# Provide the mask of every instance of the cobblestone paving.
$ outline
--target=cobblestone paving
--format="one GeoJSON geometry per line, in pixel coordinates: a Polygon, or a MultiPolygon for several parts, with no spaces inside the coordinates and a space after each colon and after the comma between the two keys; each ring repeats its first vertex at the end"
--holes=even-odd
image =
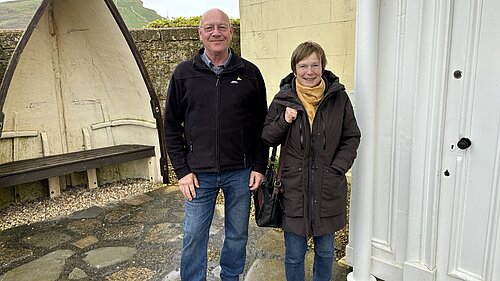
{"type": "MultiPolygon", "coordinates": [[[[176,187],[157,189],[146,194],[134,195],[118,202],[101,207],[92,207],[60,218],[12,228],[0,232],[0,281],[48,280],[179,280],[179,255],[182,243],[183,197],[176,187]]],[[[260,280],[284,280],[283,257],[284,250],[282,233],[273,229],[259,228],[252,219],[250,225],[246,267],[241,279],[247,281],[260,280]]],[[[219,280],[220,267],[218,266],[219,254],[224,235],[222,206],[218,206],[211,229],[207,280],[219,280]]],[[[334,264],[335,275],[331,280],[346,280],[346,276],[350,269],[334,264]]],[[[307,279],[311,279],[312,255],[307,255],[307,279]]]]}

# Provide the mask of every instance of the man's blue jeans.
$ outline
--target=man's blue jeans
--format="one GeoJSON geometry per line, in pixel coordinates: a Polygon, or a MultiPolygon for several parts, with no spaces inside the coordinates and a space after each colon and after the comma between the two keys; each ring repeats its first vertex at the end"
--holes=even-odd
{"type": "MultiPolygon", "coordinates": [[[[285,244],[285,269],[287,281],[303,281],[305,278],[304,261],[307,250],[307,237],[294,234],[289,232],[284,232],[285,244]]],[[[330,281],[332,276],[332,270],[334,258],[334,234],[328,234],[330,235],[316,236],[313,237],[314,243],[314,250],[313,281],[330,281]]]]}
{"type": "Polygon", "coordinates": [[[246,255],[246,247],[248,235],[248,224],[250,208],[250,192],[249,187],[250,169],[241,169],[216,173],[197,173],[200,188],[196,188],[196,197],[191,201],[185,200],[185,217],[183,231],[183,247],[181,253],[181,267],[180,272],[182,280],[189,281],[205,280],[207,268],[207,252],[209,237],[209,231],[213,218],[216,200],[219,190],[222,189],[224,195],[225,213],[225,238],[220,259],[221,272],[220,276],[222,280],[237,280],[244,270],[246,255]]]}

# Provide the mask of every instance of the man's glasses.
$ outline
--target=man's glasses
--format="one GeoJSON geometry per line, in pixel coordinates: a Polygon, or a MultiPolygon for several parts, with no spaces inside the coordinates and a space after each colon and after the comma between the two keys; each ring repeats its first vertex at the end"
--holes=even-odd
{"type": "Polygon", "coordinates": [[[209,25],[201,26],[201,27],[205,32],[210,33],[214,32],[216,28],[219,32],[225,32],[230,28],[226,25],[222,24],[218,25],[209,25]]]}

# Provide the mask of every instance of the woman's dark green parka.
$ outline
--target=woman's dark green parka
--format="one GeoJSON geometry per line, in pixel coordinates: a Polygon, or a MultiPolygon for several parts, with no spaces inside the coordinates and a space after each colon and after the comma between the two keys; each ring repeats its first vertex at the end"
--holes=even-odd
{"type": "Polygon", "coordinates": [[[290,129],[290,134],[282,176],[282,185],[284,189],[283,200],[284,207],[283,230],[304,236],[316,236],[331,234],[340,229],[346,224],[347,185],[345,174],[352,166],[360,140],[361,134],[356,121],[352,105],[343,85],[339,83],[339,78],[329,71],[323,71],[323,78],[326,83],[325,94],[318,106],[311,130],[306,111],[298,97],[295,88],[295,76],[291,73],[281,81],[280,90],[271,103],[265,122],[262,137],[265,144],[272,146],[283,144],[290,129]],[[285,107],[290,107],[298,110],[297,118],[292,124],[287,123],[284,118],[285,107]]]}

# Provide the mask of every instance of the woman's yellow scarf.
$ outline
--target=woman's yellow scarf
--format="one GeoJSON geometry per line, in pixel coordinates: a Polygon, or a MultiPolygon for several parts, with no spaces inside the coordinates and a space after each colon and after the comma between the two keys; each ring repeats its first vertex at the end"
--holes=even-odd
{"type": "Polygon", "coordinates": [[[306,110],[311,129],[312,131],[312,125],[315,115],[317,106],[320,102],[324,95],[325,83],[322,78],[319,85],[314,87],[309,87],[303,86],[299,84],[297,78],[295,83],[298,96],[306,110]]]}

